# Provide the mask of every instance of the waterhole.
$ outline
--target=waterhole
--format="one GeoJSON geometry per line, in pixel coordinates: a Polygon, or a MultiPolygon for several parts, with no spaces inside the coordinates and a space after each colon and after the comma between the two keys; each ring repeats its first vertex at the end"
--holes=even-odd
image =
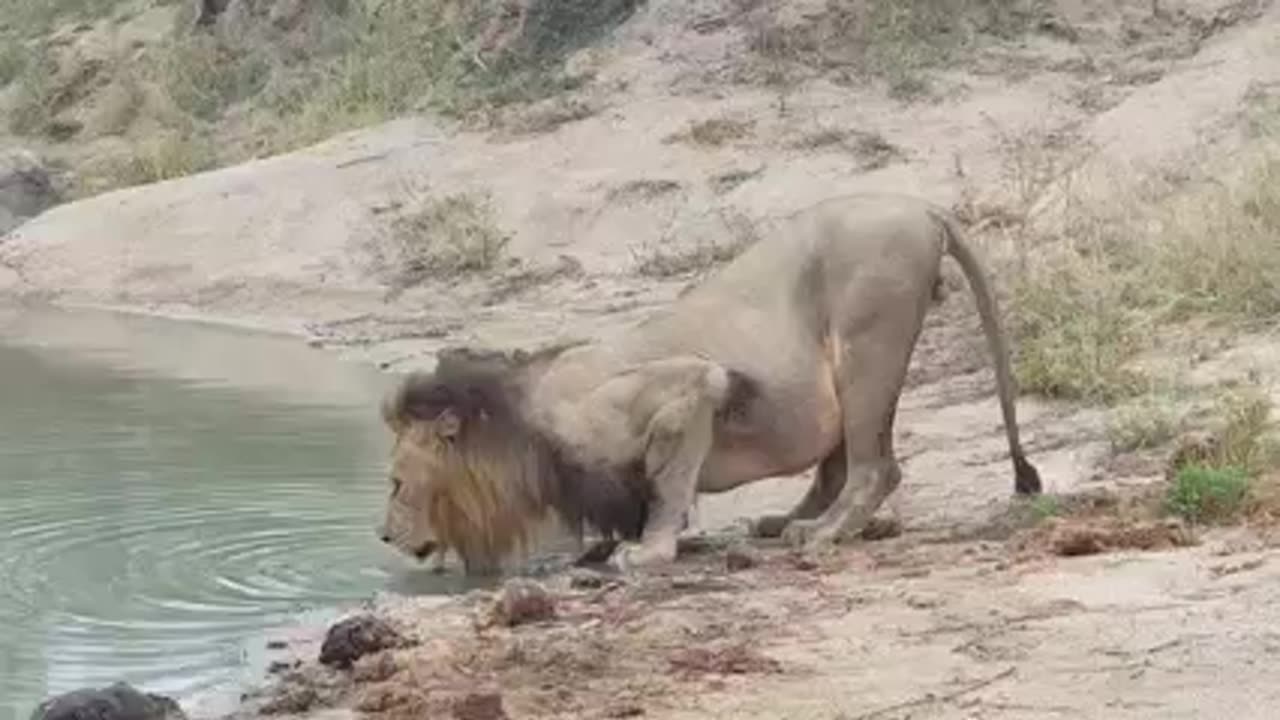
{"type": "Polygon", "coordinates": [[[123,680],[180,699],[234,697],[240,684],[254,679],[263,634],[311,612],[322,614],[381,592],[448,592],[450,582],[393,556],[374,536],[383,501],[387,441],[376,410],[379,396],[393,378],[281,337],[99,312],[0,310],[0,720],[24,720],[46,695],[123,680]]]}

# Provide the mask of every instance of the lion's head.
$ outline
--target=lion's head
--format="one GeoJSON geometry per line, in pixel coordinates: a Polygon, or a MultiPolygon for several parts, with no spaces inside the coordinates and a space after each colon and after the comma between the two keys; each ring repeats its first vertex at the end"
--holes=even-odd
{"type": "Polygon", "coordinates": [[[451,549],[461,557],[469,573],[494,571],[506,555],[525,548],[538,526],[552,510],[566,527],[580,536],[587,525],[607,536],[639,537],[653,495],[644,473],[642,459],[616,467],[587,467],[575,462],[549,435],[527,423],[524,412],[525,383],[539,374],[566,349],[581,344],[572,341],[532,353],[505,353],[457,349],[441,352],[435,372],[409,374],[382,402],[382,417],[394,435],[387,510],[381,533],[385,542],[420,560],[451,549]]]}
{"type": "Polygon", "coordinates": [[[547,507],[538,471],[536,447],[519,416],[517,389],[507,380],[505,363],[442,360],[434,374],[413,373],[383,400],[382,417],[395,436],[391,456],[389,499],[382,531],[383,540],[405,553],[421,559],[453,549],[462,559],[470,572],[494,570],[502,557],[526,544],[530,532],[547,507]]]}

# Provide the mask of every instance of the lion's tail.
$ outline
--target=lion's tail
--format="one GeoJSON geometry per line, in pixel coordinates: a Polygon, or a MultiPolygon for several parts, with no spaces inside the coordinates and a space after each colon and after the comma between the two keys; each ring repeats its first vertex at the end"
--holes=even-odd
{"type": "Polygon", "coordinates": [[[999,321],[998,306],[987,275],[973,252],[965,242],[954,218],[946,211],[939,208],[932,213],[943,227],[947,253],[956,260],[966,277],[976,300],[983,330],[993,357],[998,395],[1015,473],[1015,492],[1019,494],[1040,494],[1042,486],[1038,471],[1027,459],[1021,444],[1016,416],[1014,384],[1007,341],[999,321]]]}

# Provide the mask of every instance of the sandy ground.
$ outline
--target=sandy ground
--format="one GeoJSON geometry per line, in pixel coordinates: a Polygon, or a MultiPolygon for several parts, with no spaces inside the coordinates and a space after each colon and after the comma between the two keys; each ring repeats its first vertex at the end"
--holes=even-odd
{"type": "Polygon", "coordinates": [[[765,550],[754,568],[727,571],[724,551],[690,555],[668,573],[583,589],[558,576],[547,583],[555,603],[554,617],[512,628],[491,622],[492,599],[482,591],[450,602],[389,600],[378,609],[408,640],[406,646],[369,654],[344,671],[315,665],[315,643],[301,642],[281,653],[283,667],[272,690],[250,698],[243,715],[347,717],[353,712],[372,717],[661,718],[1136,718],[1271,717],[1280,692],[1269,679],[1280,638],[1264,629],[1275,620],[1277,543],[1266,533],[1223,531],[1178,551],[1124,552],[1069,559],[1054,558],[1023,531],[1003,540],[961,541],[907,537],[865,543],[815,566],[802,565],[784,550],[765,550]],[[503,706],[467,714],[465,702],[497,695],[503,706]]]}
{"type": "MultiPolygon", "coordinates": [[[[420,117],[342,136],[304,151],[196,176],[112,193],[49,211],[0,240],[0,293],[16,302],[100,306],[290,332],[351,359],[397,370],[429,364],[440,346],[467,343],[522,346],[629,322],[674,296],[697,276],[642,277],[636,264],[650,250],[722,241],[736,232],[820,199],[862,189],[910,191],[962,207],[1014,210],[1052,222],[1053,183],[1027,199],[1009,139],[1029,142],[1045,163],[1079,161],[1076,192],[1117,193],[1140,172],[1176,176],[1207,156],[1226,157],[1245,145],[1249,105],[1280,84],[1280,8],[1265,2],[1168,2],[1156,17],[1149,2],[1059,2],[1054,21],[1075,29],[1072,41],[1047,31],[939,75],[932,100],[902,103],[877,88],[842,85],[823,72],[796,80],[784,98],[773,88],[727,83],[756,71],[741,51],[751,26],[732,1],[653,1],[610,42],[575,59],[598,73],[586,94],[596,113],[543,133],[465,134],[420,117]],[[499,225],[511,236],[509,263],[485,276],[432,280],[392,298],[377,264],[390,213],[416,196],[464,190],[490,193],[499,225]],[[696,122],[717,118],[750,121],[751,131],[724,145],[702,147],[669,140],[696,122]],[[878,160],[843,143],[814,144],[814,135],[832,130],[875,134],[897,150],[878,160]]],[[[761,566],[728,574],[719,550],[687,559],[671,572],[613,589],[573,590],[552,582],[564,610],[554,622],[509,630],[472,628],[479,595],[449,602],[387,599],[384,611],[421,642],[370,661],[358,679],[314,666],[314,645],[292,645],[308,663],[291,685],[316,691],[308,712],[406,717],[442,711],[472,684],[501,690],[510,717],[1089,718],[1271,717],[1280,690],[1266,681],[1280,638],[1265,630],[1276,619],[1275,549],[1265,532],[1211,533],[1193,548],[1066,559],[1032,551],[989,520],[1005,512],[1012,485],[987,363],[966,288],[935,309],[916,355],[897,430],[905,481],[886,509],[906,527],[902,537],[846,548],[826,567],[798,568],[781,549],[768,551],[761,566]]],[[[1023,398],[1018,409],[1031,454],[1052,493],[1114,488],[1158,478],[1160,458],[1111,458],[1098,411],[1023,398]]],[[[789,505],[808,479],[783,478],[699,502],[698,521],[709,529],[789,505]]],[[[1266,364],[1280,344],[1257,336],[1206,366],[1266,364]]],[[[992,254],[1002,251],[996,234],[978,236],[992,254]]]]}

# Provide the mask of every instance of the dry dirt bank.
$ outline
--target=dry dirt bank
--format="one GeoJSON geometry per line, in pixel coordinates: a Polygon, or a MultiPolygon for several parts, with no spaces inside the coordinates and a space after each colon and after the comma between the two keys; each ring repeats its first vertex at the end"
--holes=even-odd
{"type": "Polygon", "coordinates": [[[557,606],[553,617],[511,628],[491,621],[492,600],[483,592],[453,601],[387,601],[378,612],[410,640],[405,646],[368,654],[344,671],[315,663],[316,645],[303,642],[284,652],[277,686],[251,699],[240,716],[374,717],[565,718],[957,718],[1140,718],[1271,717],[1280,692],[1269,679],[1280,639],[1267,629],[1276,618],[1277,553],[1274,535],[1224,531],[1189,549],[1050,560],[1034,542],[974,541],[931,542],[921,537],[885,540],[850,549],[816,567],[797,564],[784,550],[767,550],[757,566],[732,573],[720,549],[683,560],[670,574],[624,583],[572,587],[564,576],[548,583],[557,606]]]}
{"type": "MultiPolygon", "coordinates": [[[[1246,146],[1252,109],[1280,83],[1280,8],[1269,2],[1184,2],[1152,15],[1150,2],[1058,3],[1039,33],[935,74],[926,97],[895,98],[882,86],[843,83],[838,70],[799,74],[783,85],[730,83],[763,70],[744,51],[762,22],[736,2],[652,2],[604,45],[574,59],[597,70],[587,94],[593,113],[548,129],[496,135],[462,132],[420,117],[348,134],[299,152],[181,179],[111,193],[51,210],[0,240],[0,291],[15,300],[97,305],[285,330],[356,359],[400,370],[430,363],[432,352],[445,344],[526,345],[636,319],[698,277],[718,252],[768,229],[768,219],[834,194],[865,189],[915,192],[961,208],[987,229],[1006,216],[1053,223],[1057,197],[1118,194],[1144,172],[1177,183],[1246,146]],[[422,220],[422,204],[461,192],[490,197],[492,218],[467,213],[460,237],[510,238],[481,271],[403,278],[404,218],[422,220]],[[1059,182],[1065,164],[1080,167],[1067,190],[1059,182]]],[[[896,440],[906,479],[890,505],[907,530],[901,538],[844,549],[829,568],[797,569],[780,550],[749,571],[727,574],[718,552],[686,561],[669,577],[566,595],[561,619],[545,626],[474,633],[466,602],[388,601],[387,616],[409,625],[425,644],[390,653],[353,688],[339,681],[336,715],[358,706],[381,716],[419,717],[475,684],[500,686],[510,717],[1119,718],[1261,717],[1279,699],[1264,678],[1280,642],[1265,630],[1274,613],[1274,549],[1265,533],[1218,533],[1196,548],[1084,558],[1019,557],[1017,542],[958,540],[1004,510],[1011,487],[990,376],[966,288],[935,310],[914,361],[896,440]]],[[[1158,477],[1159,458],[1111,455],[1100,410],[1023,398],[1019,413],[1031,451],[1051,493],[1139,484],[1158,477]]],[[[807,480],[779,479],[700,503],[699,522],[712,529],[793,501],[807,480]]],[[[1257,384],[1270,392],[1279,343],[1256,334],[1205,360],[1198,372],[1208,380],[1258,369],[1257,384]]],[[[993,257],[1005,252],[1005,234],[975,231],[993,257]]],[[[313,668],[303,671],[303,690],[333,679],[313,668]]],[[[438,230],[458,218],[426,214],[438,230]]]]}

